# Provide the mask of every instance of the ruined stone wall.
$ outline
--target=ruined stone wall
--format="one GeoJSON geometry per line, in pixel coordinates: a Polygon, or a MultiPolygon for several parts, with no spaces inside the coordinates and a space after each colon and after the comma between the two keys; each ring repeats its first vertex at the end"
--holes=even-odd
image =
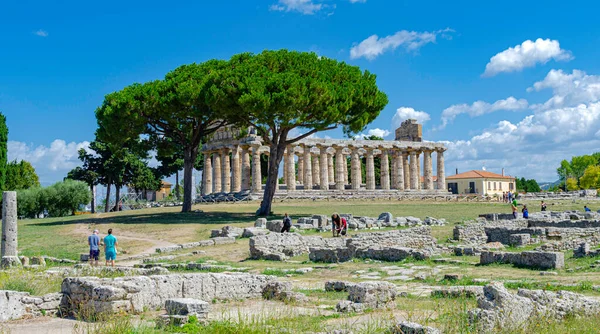
{"type": "Polygon", "coordinates": [[[559,252],[543,252],[531,251],[518,253],[498,252],[491,252],[485,251],[481,253],[480,260],[480,264],[484,265],[494,263],[512,264],[517,266],[533,268],[548,269],[558,269],[564,267],[564,254],[559,252]]]}
{"type": "Polygon", "coordinates": [[[409,119],[401,123],[400,127],[395,130],[395,140],[400,141],[409,141],[422,142],[422,125],[417,123],[417,121],[413,119],[409,119]]]}
{"type": "Polygon", "coordinates": [[[51,293],[40,297],[32,296],[26,292],[21,292],[4,290],[0,290],[0,321],[4,321],[15,320],[23,318],[27,318],[36,317],[44,315],[52,316],[58,313],[62,297],[62,293],[51,293]]]}

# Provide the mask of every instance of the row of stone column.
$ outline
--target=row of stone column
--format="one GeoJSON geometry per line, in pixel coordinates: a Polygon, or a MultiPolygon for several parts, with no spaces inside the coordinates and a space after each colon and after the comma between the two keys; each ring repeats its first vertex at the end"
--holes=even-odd
{"type": "MultiPolygon", "coordinates": [[[[295,164],[296,153],[293,147],[288,147],[283,158],[283,176],[288,192],[297,191],[297,183],[302,184],[305,190],[315,189],[328,190],[333,182],[336,190],[344,190],[349,183],[352,190],[360,189],[362,182],[362,170],[360,148],[351,148],[351,159],[350,184],[348,178],[347,156],[344,152],[344,147],[333,145],[334,155],[327,153],[329,146],[317,145],[318,154],[313,154],[310,147],[304,147],[302,154],[298,156],[298,171],[295,164]],[[333,159],[335,155],[335,167],[333,159]]],[[[203,194],[238,192],[245,190],[256,192],[262,190],[261,169],[261,155],[259,146],[233,146],[204,154],[203,194]]],[[[411,150],[407,151],[380,149],[381,153],[380,185],[382,190],[417,190],[421,189],[434,190],[432,162],[432,154],[435,150],[411,150]],[[421,187],[420,172],[420,157],[423,153],[423,187],[421,187]]],[[[366,162],[366,190],[376,190],[374,159],[374,148],[362,148],[366,162]]],[[[445,189],[444,157],[443,150],[437,150],[437,177],[438,189],[445,189]]]]}

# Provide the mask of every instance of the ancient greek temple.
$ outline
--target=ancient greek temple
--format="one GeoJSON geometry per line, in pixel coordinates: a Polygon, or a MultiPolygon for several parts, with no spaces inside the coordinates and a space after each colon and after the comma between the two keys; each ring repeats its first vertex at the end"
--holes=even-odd
{"type": "MultiPolygon", "coordinates": [[[[394,141],[306,138],[288,146],[283,159],[283,184],[278,184],[276,193],[290,195],[303,193],[366,192],[408,192],[426,194],[447,194],[444,169],[444,156],[445,146],[440,143],[422,141],[422,126],[411,119],[404,122],[395,132],[396,136],[394,141]],[[375,159],[379,159],[380,165],[379,182],[376,182],[375,159]],[[433,157],[437,160],[437,175],[433,174],[433,157]],[[363,179],[363,158],[366,171],[363,179]]],[[[254,134],[252,129],[243,132],[231,127],[225,127],[213,135],[207,143],[203,145],[204,165],[202,195],[217,193],[236,193],[246,191],[259,194],[263,189],[261,167],[261,155],[269,156],[269,147],[264,145],[261,138],[254,134]]]]}

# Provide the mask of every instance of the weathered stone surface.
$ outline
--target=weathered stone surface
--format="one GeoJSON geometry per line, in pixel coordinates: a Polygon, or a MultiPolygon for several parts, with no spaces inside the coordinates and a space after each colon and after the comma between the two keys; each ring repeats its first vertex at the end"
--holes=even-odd
{"type": "Polygon", "coordinates": [[[0,268],[3,268],[8,269],[6,268],[21,267],[22,265],[21,260],[16,256],[3,256],[0,261],[0,268]]]}
{"type": "Polygon", "coordinates": [[[496,252],[483,251],[481,255],[480,260],[480,264],[500,263],[511,264],[524,267],[546,269],[559,269],[564,267],[564,254],[556,252],[541,252],[531,251],[518,253],[496,252]]]}
{"type": "Polygon", "coordinates": [[[434,289],[431,293],[432,298],[433,297],[461,298],[464,297],[470,298],[473,297],[479,297],[483,296],[483,286],[453,286],[451,287],[442,287],[434,289]]]}
{"type": "Polygon", "coordinates": [[[0,321],[5,321],[22,318],[27,313],[24,305],[21,301],[22,298],[29,296],[29,293],[3,290],[0,290],[0,321]]]}
{"type": "Polygon", "coordinates": [[[346,247],[340,247],[332,248],[328,247],[322,248],[315,248],[311,247],[309,250],[309,259],[314,262],[334,263],[338,263],[350,261],[354,257],[354,253],[350,249],[346,247]]]}
{"type": "Polygon", "coordinates": [[[346,287],[349,294],[348,300],[354,303],[361,303],[375,308],[384,306],[388,303],[394,301],[397,295],[396,285],[386,282],[364,282],[346,287]]]}
{"type": "Polygon", "coordinates": [[[18,292],[14,291],[0,290],[0,321],[16,320],[18,319],[25,318],[38,317],[44,315],[52,316],[58,314],[62,297],[62,293],[52,293],[39,297],[31,296],[26,292],[18,292]]]}
{"type": "Polygon", "coordinates": [[[509,244],[512,246],[516,247],[520,247],[527,246],[530,242],[531,239],[530,234],[513,234],[509,236],[509,244]]]}
{"type": "Polygon", "coordinates": [[[249,243],[251,259],[262,259],[282,261],[287,260],[287,258],[297,256],[308,253],[310,247],[318,248],[341,247],[345,247],[345,240],[340,238],[304,237],[296,233],[269,233],[271,234],[252,237],[249,243]]]}
{"type": "Polygon", "coordinates": [[[390,329],[390,334],[441,334],[442,332],[438,329],[431,327],[421,325],[417,323],[405,321],[400,321],[394,326],[390,329]]]}
{"type": "Polygon", "coordinates": [[[241,237],[243,233],[243,229],[241,228],[230,226],[225,226],[218,230],[211,230],[211,238],[224,237],[241,237]]]}
{"type": "Polygon", "coordinates": [[[520,289],[516,295],[511,294],[500,282],[494,282],[484,287],[484,295],[478,299],[478,308],[469,312],[469,318],[472,323],[476,323],[481,332],[492,332],[498,329],[513,330],[523,330],[531,316],[561,320],[568,315],[581,315],[592,316],[600,314],[600,302],[582,295],[565,291],[553,292],[538,290],[530,290],[520,289]]]}
{"type": "Polygon", "coordinates": [[[180,245],[173,245],[175,246],[170,246],[157,248],[154,250],[158,253],[161,253],[177,251],[182,249],[182,246],[180,245]]]}
{"type": "Polygon", "coordinates": [[[355,303],[351,301],[348,300],[344,300],[337,303],[336,307],[336,311],[342,313],[351,313],[349,312],[359,313],[363,312],[367,307],[365,304],[359,303],[355,303]]]}
{"type": "Polygon", "coordinates": [[[270,231],[266,229],[262,228],[250,227],[251,228],[246,228],[243,230],[242,237],[245,238],[249,238],[254,236],[265,235],[269,233],[270,231]]]}
{"type": "Polygon", "coordinates": [[[230,244],[235,243],[235,237],[217,237],[212,239],[216,245],[230,244]]]}
{"type": "Polygon", "coordinates": [[[210,304],[204,301],[196,299],[190,298],[175,298],[171,299],[167,299],[165,302],[165,309],[169,315],[194,315],[200,318],[205,318],[208,313],[210,308],[210,304]]]}
{"type": "Polygon", "coordinates": [[[428,226],[442,226],[446,225],[446,220],[442,218],[439,219],[431,217],[426,217],[424,221],[424,224],[428,226]]]}
{"type": "Polygon", "coordinates": [[[235,273],[228,274],[214,273],[196,273],[198,274],[166,275],[124,277],[112,279],[89,277],[66,278],[62,284],[62,292],[66,297],[63,307],[70,312],[85,317],[85,310],[92,308],[97,312],[142,312],[144,309],[162,307],[167,299],[178,298],[191,298],[203,300],[222,299],[220,300],[255,298],[260,297],[266,284],[274,279],[270,276],[235,273]]]}
{"type": "Polygon", "coordinates": [[[266,227],[269,231],[274,232],[281,232],[281,231],[283,227],[283,220],[272,220],[274,221],[269,221],[266,223],[266,227]]]}
{"type": "Polygon", "coordinates": [[[313,215],[312,218],[317,220],[317,227],[325,227],[330,225],[329,222],[329,218],[325,215],[313,215]]]}
{"type": "Polygon", "coordinates": [[[393,215],[389,212],[384,212],[386,213],[382,213],[379,215],[377,220],[384,221],[382,222],[389,223],[393,221],[393,215]]]}
{"type": "Polygon", "coordinates": [[[255,223],[254,227],[261,228],[267,228],[267,219],[265,218],[258,218],[255,222],[255,223]]]}
{"type": "Polygon", "coordinates": [[[325,284],[325,291],[347,291],[348,287],[356,285],[356,283],[349,282],[343,281],[327,281],[325,284]]]}

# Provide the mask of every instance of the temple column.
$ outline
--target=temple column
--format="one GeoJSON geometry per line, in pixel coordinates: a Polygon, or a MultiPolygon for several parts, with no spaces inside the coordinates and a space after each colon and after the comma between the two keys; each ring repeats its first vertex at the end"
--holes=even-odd
{"type": "Polygon", "coordinates": [[[313,186],[312,169],[312,165],[310,147],[304,145],[303,164],[304,168],[303,173],[304,171],[303,180],[304,190],[312,190],[313,186]]]}
{"type": "Polygon", "coordinates": [[[393,149],[390,151],[391,155],[391,160],[390,181],[390,188],[393,189],[397,189],[397,179],[398,161],[396,152],[393,149]]]}
{"type": "Polygon", "coordinates": [[[438,190],[443,191],[447,191],[446,185],[445,182],[445,173],[444,158],[443,154],[444,150],[443,149],[439,149],[438,151],[437,149],[437,176],[438,190]]]}
{"type": "Polygon", "coordinates": [[[220,152],[216,151],[213,155],[213,192],[218,193],[222,192],[222,187],[221,178],[222,174],[221,167],[221,157],[220,152]]]}
{"type": "Polygon", "coordinates": [[[389,164],[389,154],[387,149],[382,149],[381,160],[380,178],[381,188],[383,190],[390,190],[389,164]]]}
{"type": "Polygon", "coordinates": [[[419,150],[416,155],[417,171],[417,187],[416,189],[420,190],[421,188],[421,178],[422,174],[421,169],[421,153],[419,150]]]}
{"type": "Polygon", "coordinates": [[[405,175],[404,171],[405,171],[404,167],[404,163],[405,159],[404,160],[404,155],[399,152],[398,153],[398,159],[397,180],[397,189],[402,191],[405,190],[406,183],[404,182],[405,178],[404,174],[405,175]]]}
{"type": "Polygon", "coordinates": [[[259,150],[260,146],[257,145],[252,148],[252,192],[256,193],[261,191],[262,189],[261,162],[261,159],[259,150]]]}
{"type": "Polygon", "coordinates": [[[320,152],[320,189],[323,190],[329,190],[329,173],[328,154],[326,151],[327,147],[323,146],[319,146],[320,152]]]}
{"type": "Polygon", "coordinates": [[[294,149],[292,146],[288,146],[287,167],[288,165],[287,172],[287,184],[286,182],[288,192],[292,192],[296,190],[296,181],[295,154],[294,149]]]}
{"type": "Polygon", "coordinates": [[[328,178],[329,182],[334,182],[335,180],[334,165],[333,158],[333,154],[329,157],[328,158],[327,163],[328,171],[328,178]]]}
{"type": "Polygon", "coordinates": [[[299,184],[304,184],[304,174],[305,176],[304,167],[304,155],[300,156],[301,155],[298,155],[298,159],[297,166],[298,164],[297,175],[297,180],[299,184]]]}
{"type": "Polygon", "coordinates": [[[359,190],[362,182],[361,168],[361,164],[359,152],[359,149],[355,147],[356,148],[352,148],[351,159],[351,175],[352,189],[355,190],[359,190]]]}
{"type": "Polygon", "coordinates": [[[204,165],[202,174],[203,178],[202,195],[207,195],[212,193],[212,165],[211,154],[209,153],[204,153],[204,165]]]}
{"type": "Polygon", "coordinates": [[[418,180],[417,161],[417,156],[416,151],[410,151],[410,189],[415,190],[419,188],[417,188],[418,184],[418,180]]]}
{"type": "Polygon", "coordinates": [[[347,155],[345,154],[344,153],[342,158],[343,160],[342,166],[343,168],[344,187],[349,184],[348,165],[347,155]]]}
{"type": "Polygon", "coordinates": [[[376,188],[375,175],[374,168],[374,164],[373,149],[371,148],[366,148],[366,189],[369,190],[375,190],[376,188]]]}
{"type": "Polygon", "coordinates": [[[232,165],[231,182],[231,192],[241,192],[241,170],[240,153],[240,149],[237,145],[232,148],[232,156],[231,160],[232,165]]]}
{"type": "Polygon", "coordinates": [[[319,156],[317,155],[312,156],[311,152],[313,172],[312,170],[313,178],[313,183],[310,187],[312,190],[314,185],[320,185],[320,176],[321,172],[320,171],[319,156]]]}
{"type": "Polygon", "coordinates": [[[403,181],[404,179],[404,188],[406,189],[410,189],[410,176],[409,157],[408,152],[404,151],[402,153],[402,161],[404,176],[403,181]]]}
{"type": "Polygon", "coordinates": [[[431,155],[432,151],[428,150],[425,150],[423,154],[424,154],[424,162],[423,160],[424,168],[424,189],[427,190],[433,190],[433,177],[432,162],[431,155]]]}
{"type": "Polygon", "coordinates": [[[231,192],[231,165],[229,153],[229,149],[226,148],[221,150],[221,162],[222,164],[221,169],[222,173],[221,180],[222,184],[221,188],[222,192],[227,193],[231,192]]]}
{"type": "Polygon", "coordinates": [[[248,147],[244,146],[242,149],[241,157],[242,173],[241,178],[242,183],[241,187],[243,192],[244,191],[248,190],[251,188],[250,183],[251,177],[251,173],[250,156],[249,152],[248,147]]]}
{"type": "Polygon", "coordinates": [[[344,170],[343,165],[344,161],[343,156],[343,147],[338,146],[334,146],[335,150],[335,184],[336,190],[345,190],[344,175],[344,170]]]}

